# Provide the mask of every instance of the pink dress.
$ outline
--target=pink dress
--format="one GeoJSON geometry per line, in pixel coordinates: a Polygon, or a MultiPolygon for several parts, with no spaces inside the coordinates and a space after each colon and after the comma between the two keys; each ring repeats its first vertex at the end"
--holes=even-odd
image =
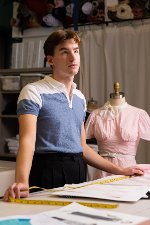
{"type": "MultiPolygon", "coordinates": [[[[136,165],[136,162],[135,158],[140,139],[150,140],[150,118],[146,111],[143,110],[125,103],[119,106],[111,106],[108,101],[104,106],[99,109],[94,110],[89,116],[85,126],[86,132],[86,139],[96,138],[100,155],[112,162],[123,167],[127,167],[136,165]]],[[[98,170],[96,170],[95,174],[94,179],[107,176],[112,174],[98,170]]]]}

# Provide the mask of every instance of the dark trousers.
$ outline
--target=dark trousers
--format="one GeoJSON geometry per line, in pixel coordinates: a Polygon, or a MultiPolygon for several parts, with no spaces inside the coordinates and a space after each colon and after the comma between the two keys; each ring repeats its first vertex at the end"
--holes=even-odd
{"type": "Polygon", "coordinates": [[[78,183],[85,182],[86,180],[86,165],[83,159],[82,153],[73,154],[71,153],[47,153],[45,154],[35,153],[33,159],[32,166],[29,179],[29,186],[36,186],[49,189],[63,186],[66,184],[78,183]]]}

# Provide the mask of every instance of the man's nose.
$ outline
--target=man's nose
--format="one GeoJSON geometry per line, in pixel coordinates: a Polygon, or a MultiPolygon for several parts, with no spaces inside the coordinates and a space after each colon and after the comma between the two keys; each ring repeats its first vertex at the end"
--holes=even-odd
{"type": "Polygon", "coordinates": [[[71,52],[69,56],[70,61],[74,61],[75,57],[75,53],[73,52],[71,52]]]}

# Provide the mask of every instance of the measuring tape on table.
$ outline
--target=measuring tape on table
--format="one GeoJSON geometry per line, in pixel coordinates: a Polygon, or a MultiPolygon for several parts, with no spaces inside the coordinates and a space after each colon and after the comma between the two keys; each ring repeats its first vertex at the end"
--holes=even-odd
{"type": "MultiPolygon", "coordinates": [[[[70,204],[74,201],[67,201],[49,200],[41,200],[25,199],[23,198],[19,199],[11,198],[10,196],[9,200],[10,202],[15,203],[29,204],[44,205],[62,206],[65,206],[70,204]]],[[[104,180],[100,180],[92,182],[87,182],[83,183],[83,185],[79,187],[71,185],[66,185],[65,187],[68,188],[74,189],[83,187],[88,186],[94,184],[105,184],[121,180],[130,178],[130,176],[122,176],[120,177],[115,177],[104,180]]],[[[105,208],[110,209],[117,208],[118,206],[118,204],[114,203],[101,203],[87,202],[77,201],[77,203],[78,203],[85,206],[96,208],[105,208]]],[[[35,186],[31,187],[28,189],[38,188],[46,191],[53,192],[57,191],[59,190],[53,189],[48,189],[42,188],[35,186]]],[[[60,190],[65,190],[65,188],[64,187],[60,190]]]]}
{"type": "Polygon", "coordinates": [[[131,178],[131,176],[121,176],[119,177],[113,177],[108,179],[104,179],[104,180],[99,179],[95,181],[87,182],[83,182],[83,184],[78,186],[78,184],[76,185],[68,185],[68,184],[64,186],[67,188],[73,189],[80,188],[95,184],[106,184],[111,183],[113,182],[122,180],[131,178]]]}
{"type": "MultiPolygon", "coordinates": [[[[65,206],[70,204],[74,202],[72,201],[66,201],[50,200],[41,200],[25,199],[18,199],[10,198],[10,202],[15,203],[29,204],[38,205],[44,205],[61,206],[65,206]]],[[[80,205],[96,208],[104,208],[111,209],[119,207],[117,206],[119,205],[115,203],[113,204],[106,203],[102,203],[86,202],[78,201],[75,203],[82,204],[80,205]]]]}

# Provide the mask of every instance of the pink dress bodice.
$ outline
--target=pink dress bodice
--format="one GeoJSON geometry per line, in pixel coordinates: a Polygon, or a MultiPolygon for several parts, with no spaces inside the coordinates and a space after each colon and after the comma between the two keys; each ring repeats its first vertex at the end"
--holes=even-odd
{"type": "MultiPolygon", "coordinates": [[[[100,155],[104,157],[110,161],[121,166],[126,167],[135,165],[136,163],[135,157],[139,143],[140,139],[150,140],[150,118],[146,111],[143,110],[125,103],[119,106],[111,106],[108,101],[104,106],[99,109],[93,111],[88,118],[85,126],[86,130],[86,138],[88,139],[92,138],[96,138],[100,155]]],[[[103,177],[109,175],[108,173],[96,170],[95,178],[103,177]]]]}

